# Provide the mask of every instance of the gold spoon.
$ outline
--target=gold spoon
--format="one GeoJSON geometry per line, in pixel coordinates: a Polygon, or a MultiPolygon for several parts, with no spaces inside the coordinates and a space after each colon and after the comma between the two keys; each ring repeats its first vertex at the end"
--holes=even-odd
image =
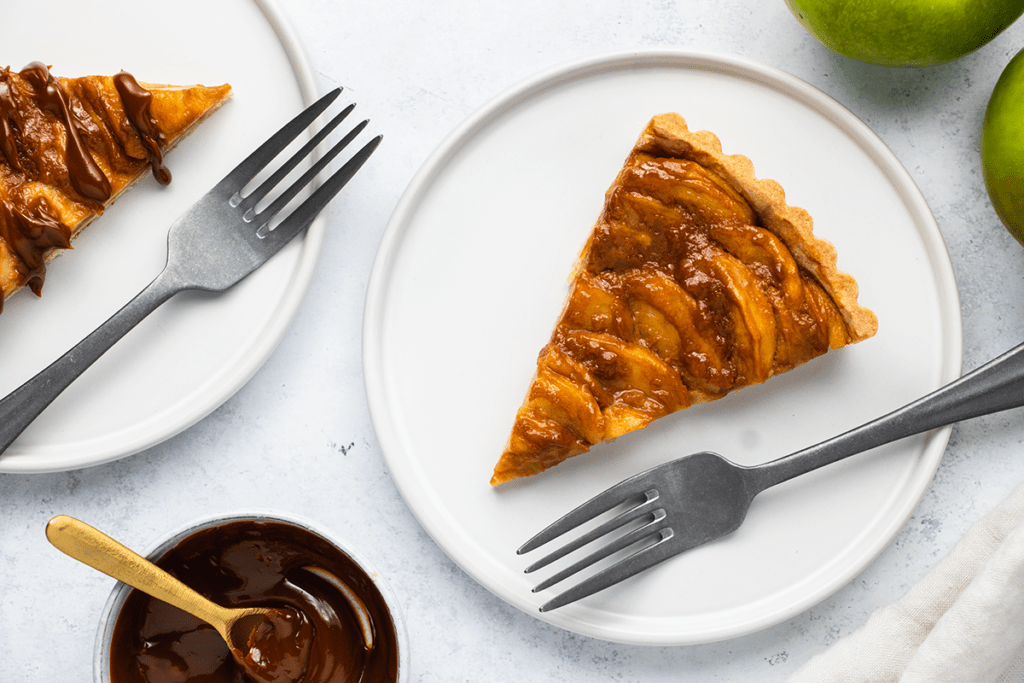
{"type": "Polygon", "coordinates": [[[212,626],[225,641],[237,662],[252,674],[254,662],[245,659],[250,649],[250,635],[263,624],[268,622],[268,616],[278,608],[225,608],[209,600],[168,573],[102,532],[72,517],[61,515],[51,519],[46,528],[47,539],[58,549],[75,559],[155,598],[168,603],[198,618],[212,626]]]}

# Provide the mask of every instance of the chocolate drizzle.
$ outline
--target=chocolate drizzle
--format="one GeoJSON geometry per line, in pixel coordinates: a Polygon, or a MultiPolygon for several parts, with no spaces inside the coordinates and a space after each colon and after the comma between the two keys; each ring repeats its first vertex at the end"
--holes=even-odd
{"type": "MultiPolygon", "coordinates": [[[[44,197],[38,197],[26,205],[9,194],[25,181],[32,179],[20,155],[20,136],[26,134],[24,122],[15,97],[15,89],[8,68],[0,71],[0,175],[10,175],[7,197],[0,195],[0,238],[16,261],[22,283],[28,285],[35,294],[40,295],[45,276],[47,258],[52,250],[70,248],[71,229],[59,220],[55,211],[44,197]],[[9,170],[2,167],[4,161],[9,170]]],[[[71,123],[66,94],[52,78],[45,66],[37,62],[26,67],[19,75],[31,84],[42,107],[52,112],[55,108],[69,131],[68,148],[70,152],[73,139],[77,144],[79,153],[84,154],[103,182],[94,181],[85,184],[109,191],[109,183],[83,148],[71,123]]],[[[69,157],[68,167],[74,185],[73,164],[69,157]]],[[[0,292],[0,306],[8,292],[0,292]]]]}
{"type": "Polygon", "coordinates": [[[6,70],[0,73],[0,152],[12,168],[16,170],[22,170],[17,147],[15,126],[20,126],[18,111],[12,96],[6,70]]]}
{"type": "Polygon", "coordinates": [[[171,183],[171,175],[162,162],[161,143],[164,137],[150,111],[152,96],[150,92],[140,86],[132,75],[122,70],[113,78],[115,87],[121,98],[128,119],[140,136],[155,178],[162,186],[171,183]]]}
{"type": "Polygon", "coordinates": [[[52,248],[66,249],[71,247],[69,229],[54,218],[53,213],[45,199],[39,198],[31,204],[26,212],[20,211],[4,200],[0,200],[0,237],[24,266],[23,276],[34,293],[40,295],[45,273],[46,256],[52,248]]]}
{"type": "Polygon", "coordinates": [[[41,108],[54,114],[63,124],[67,134],[67,140],[65,153],[67,166],[72,186],[83,197],[102,203],[111,197],[111,188],[109,182],[84,145],[78,129],[78,124],[71,111],[67,94],[59,82],[54,79],[46,66],[40,62],[32,62],[19,73],[33,88],[41,108]]]}

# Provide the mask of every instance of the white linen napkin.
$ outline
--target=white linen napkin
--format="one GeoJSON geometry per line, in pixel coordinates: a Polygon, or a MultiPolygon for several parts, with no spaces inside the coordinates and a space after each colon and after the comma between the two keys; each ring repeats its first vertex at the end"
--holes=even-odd
{"type": "Polygon", "coordinates": [[[873,613],[862,627],[825,651],[810,660],[788,679],[788,683],[1018,683],[1024,681],[1024,498],[1024,484],[1020,485],[994,510],[973,525],[953,549],[899,600],[873,613]]]}

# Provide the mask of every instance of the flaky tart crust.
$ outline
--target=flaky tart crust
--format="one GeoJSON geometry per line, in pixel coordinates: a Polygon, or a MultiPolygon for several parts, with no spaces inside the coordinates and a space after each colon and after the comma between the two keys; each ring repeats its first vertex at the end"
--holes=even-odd
{"type": "Polygon", "coordinates": [[[231,97],[231,86],[182,86],[141,83],[125,71],[113,76],[56,77],[39,61],[20,70],[0,69],[0,304],[27,284],[38,296],[42,288],[48,261],[69,247],[76,236],[134,183],[153,171],[160,183],[170,182],[170,173],[162,164],[163,156],[231,97]]]}
{"type": "Polygon", "coordinates": [[[773,180],[756,178],[752,162],[742,155],[724,155],[718,137],[707,131],[691,132],[681,116],[671,113],[652,117],[606,195],[604,207],[572,274],[569,296],[550,339],[539,354],[537,368],[491,480],[492,486],[541,472],[604,441],[644,427],[654,420],[691,405],[713,400],[786,371],[828,351],[870,338],[877,330],[877,316],[859,304],[855,278],[837,269],[835,247],[814,234],[812,219],[805,210],[787,205],[782,187],[773,180]]]}

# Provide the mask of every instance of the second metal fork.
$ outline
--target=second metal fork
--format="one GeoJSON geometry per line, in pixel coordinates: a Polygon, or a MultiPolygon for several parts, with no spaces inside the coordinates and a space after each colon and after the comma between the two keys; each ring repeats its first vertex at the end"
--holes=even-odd
{"type": "Polygon", "coordinates": [[[555,609],[605,589],[650,568],[667,559],[735,531],[744,520],[753,498],[767,488],[850,456],[910,436],[967,419],[1024,406],[1024,343],[968,374],[918,400],[873,421],[805,450],[756,466],[739,466],[712,452],[695,453],[658,466],[627,479],[601,493],[544,529],[520,548],[518,554],[528,553],[584,525],[593,527],[525,569],[529,574],[602,539],[605,544],[548,578],[533,589],[536,593],[607,560],[611,563],[542,605],[540,612],[555,609]],[[602,523],[595,521],[614,509],[618,514],[602,523]],[[615,562],[619,553],[628,555],[615,562]]]}
{"type": "Polygon", "coordinates": [[[272,222],[301,192],[314,186],[316,176],[367,126],[367,120],[359,123],[278,196],[271,198],[271,191],[302,163],[313,156],[314,149],[349,115],[354,105],[349,105],[313,135],[310,140],[247,194],[242,192],[280,154],[321,115],[340,94],[340,88],[322,97],[272,136],[175,221],[168,234],[168,253],[166,267],[142,292],[66,354],[0,401],[0,455],[24,430],[70,384],[145,317],[177,293],[186,290],[222,291],[232,286],[266,262],[294,237],[303,231],[361,167],[380,143],[380,135],[372,139],[274,226],[272,222]],[[260,203],[270,201],[264,209],[260,203]]]}

